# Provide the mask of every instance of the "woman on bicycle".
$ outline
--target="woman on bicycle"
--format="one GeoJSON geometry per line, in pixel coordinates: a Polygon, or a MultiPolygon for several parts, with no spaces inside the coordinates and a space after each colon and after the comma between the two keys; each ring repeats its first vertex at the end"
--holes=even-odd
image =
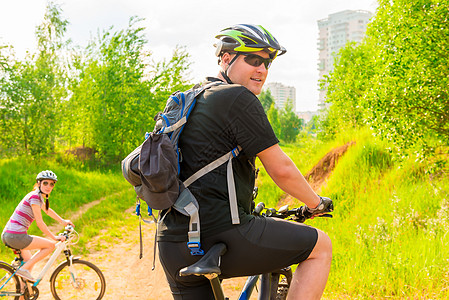
{"type": "Polygon", "coordinates": [[[35,281],[30,272],[36,263],[41,260],[53,251],[55,247],[55,241],[65,241],[65,236],[56,236],[49,230],[42,217],[41,210],[64,226],[69,225],[75,226],[70,220],[64,220],[53,210],[49,206],[48,198],[54,187],[57,181],[57,177],[55,173],[49,170],[46,170],[39,173],[36,178],[36,182],[33,190],[24,197],[17,207],[4,228],[1,238],[3,243],[7,246],[14,249],[20,249],[23,257],[26,263],[18,270],[16,274],[30,281],[35,281]],[[35,236],[28,235],[27,231],[34,219],[40,230],[51,239],[35,236]],[[32,256],[30,250],[39,249],[39,251],[32,256]]]}

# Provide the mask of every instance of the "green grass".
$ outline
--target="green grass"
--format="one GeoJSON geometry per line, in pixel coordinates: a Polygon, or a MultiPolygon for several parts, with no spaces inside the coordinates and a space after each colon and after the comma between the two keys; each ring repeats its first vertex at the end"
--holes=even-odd
{"type": "MultiPolygon", "coordinates": [[[[310,170],[327,152],[350,141],[356,142],[339,161],[327,183],[322,189],[321,194],[333,198],[335,205],[334,219],[309,219],[308,224],[321,229],[328,233],[333,242],[333,259],[331,272],[324,296],[327,299],[449,299],[449,211],[449,180],[447,171],[439,172],[438,176],[426,171],[432,169],[430,163],[426,164],[419,163],[411,159],[400,162],[394,161],[388,151],[389,145],[372,136],[368,130],[357,132],[348,132],[333,141],[324,143],[313,139],[304,140],[292,145],[282,145],[283,150],[290,156],[303,174],[310,170]]],[[[274,184],[262,168],[258,182],[260,196],[256,201],[263,201],[269,206],[275,206],[277,200],[284,194],[274,184]]]]}
{"type": "MultiPolygon", "coordinates": [[[[308,224],[321,229],[328,233],[333,242],[333,259],[331,273],[323,298],[331,299],[449,299],[449,220],[449,180],[447,171],[429,173],[430,166],[409,160],[400,163],[393,161],[386,149],[390,146],[375,138],[368,131],[348,132],[334,141],[324,143],[312,138],[300,140],[293,145],[281,145],[304,175],[329,151],[350,141],[356,142],[339,161],[326,185],[322,189],[321,194],[333,198],[335,203],[334,219],[311,219],[308,224]]],[[[85,253],[91,250],[102,250],[112,243],[119,242],[129,234],[137,233],[137,218],[124,211],[134,205],[135,197],[132,188],[122,177],[118,169],[114,172],[88,172],[66,167],[54,162],[11,159],[0,161],[0,187],[2,194],[0,201],[0,227],[4,225],[19,201],[32,188],[35,174],[43,169],[51,169],[57,173],[60,180],[51,196],[51,206],[62,216],[75,212],[84,204],[103,198],[102,202],[86,211],[75,223],[81,237],[74,253],[85,253]]],[[[255,202],[262,201],[273,208],[284,193],[276,187],[259,162],[260,173],[257,181],[259,196],[255,202]]],[[[12,256],[12,252],[0,246],[0,260],[9,260],[12,256]]],[[[36,234],[41,234],[34,224],[32,230],[36,234]]]]}
{"type": "Polygon", "coordinates": [[[341,299],[348,295],[353,299],[449,299],[449,271],[448,267],[449,255],[447,230],[449,221],[449,182],[447,173],[433,179],[424,172],[425,167],[413,161],[394,163],[385,149],[386,145],[370,136],[360,137],[357,142],[339,162],[322,194],[329,196],[335,200],[334,220],[318,220],[310,222],[329,234],[333,242],[333,264],[325,296],[336,299],[341,299]]]}
{"type": "Polygon", "coordinates": [[[130,213],[123,213],[134,204],[133,200],[135,197],[134,189],[130,188],[108,196],[101,202],[84,213],[76,222],[76,230],[81,233],[81,238],[75,248],[78,253],[89,253],[88,247],[98,251],[107,245],[104,241],[105,238],[110,242],[114,240],[119,242],[123,237],[124,234],[135,231],[135,227],[131,230],[124,229],[132,225],[136,225],[139,219],[130,213]],[[96,245],[87,247],[93,240],[96,245]],[[95,238],[100,237],[99,240],[95,238]]]}

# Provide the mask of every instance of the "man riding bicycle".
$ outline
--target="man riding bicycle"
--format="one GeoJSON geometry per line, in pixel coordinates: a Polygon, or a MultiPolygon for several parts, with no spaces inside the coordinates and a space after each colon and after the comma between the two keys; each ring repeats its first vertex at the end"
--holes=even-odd
{"type": "MultiPolygon", "coordinates": [[[[330,238],[322,231],[299,223],[251,215],[252,195],[256,176],[255,157],[259,158],[268,174],[281,189],[306,204],[310,212],[317,214],[324,212],[331,203],[330,199],[318,196],[308,184],[293,162],[282,150],[258,98],[268,74],[268,70],[273,60],[287,51],[263,26],[240,24],[223,29],[217,36],[216,55],[219,59],[220,70],[218,76],[206,78],[208,82],[219,81],[223,83],[207,89],[198,97],[196,105],[180,138],[179,145],[182,157],[180,179],[185,180],[204,166],[239,146],[243,149],[232,161],[232,165],[238,206],[238,224],[233,223],[230,212],[226,163],[190,184],[189,189],[198,200],[201,229],[201,245],[206,252],[215,243],[224,242],[228,249],[221,262],[222,278],[245,276],[266,273],[298,263],[289,291],[289,299],[319,299],[324,291],[331,264],[332,250],[330,238]]],[[[185,243],[188,239],[189,218],[172,209],[163,211],[158,227],[158,245],[162,264],[175,299],[215,299],[207,278],[194,276],[180,277],[178,270],[197,261],[201,256],[192,256],[185,243]]]]}

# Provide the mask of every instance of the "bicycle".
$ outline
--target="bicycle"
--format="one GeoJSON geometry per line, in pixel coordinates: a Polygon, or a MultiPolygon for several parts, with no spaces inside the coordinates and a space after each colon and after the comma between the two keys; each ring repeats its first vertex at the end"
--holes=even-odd
{"type": "MultiPolygon", "coordinates": [[[[238,300],[249,300],[253,291],[256,286],[258,281],[260,280],[259,300],[282,300],[286,299],[293,274],[290,266],[275,271],[271,273],[249,276],[239,296],[238,300]]],[[[226,253],[226,245],[223,243],[217,243],[211,247],[203,257],[197,262],[180,270],[180,276],[188,276],[193,275],[206,277],[210,282],[214,294],[215,300],[229,300],[224,294],[219,277],[221,273],[220,266],[220,257],[226,253]]],[[[291,209],[286,205],[277,210],[273,208],[267,208],[265,213],[260,214],[265,208],[265,204],[261,202],[255,208],[253,214],[279,218],[290,220],[302,223],[313,216],[306,211],[304,206],[291,209]]],[[[332,217],[332,215],[326,213],[317,217],[332,217]]],[[[327,212],[333,212],[332,204],[327,212]]]]}
{"type": "Polygon", "coordinates": [[[37,287],[51,266],[55,261],[61,252],[64,252],[66,260],[58,265],[50,277],[50,286],[53,297],[58,300],[69,299],[102,299],[105,293],[106,283],[104,276],[99,268],[92,263],[73,256],[71,251],[70,246],[77,243],[79,235],[71,225],[65,227],[64,232],[59,234],[66,237],[65,241],[60,241],[56,243],[54,252],[37,277],[35,282],[29,281],[15,274],[25,263],[21,254],[20,250],[12,249],[17,256],[14,261],[10,264],[0,261],[0,298],[4,297],[17,300],[21,297],[26,300],[33,300],[37,299],[39,295],[39,291],[37,287]]]}

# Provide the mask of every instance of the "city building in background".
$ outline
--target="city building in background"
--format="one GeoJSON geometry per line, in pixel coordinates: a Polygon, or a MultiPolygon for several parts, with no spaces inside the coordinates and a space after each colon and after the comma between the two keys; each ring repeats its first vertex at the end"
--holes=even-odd
{"type": "Polygon", "coordinates": [[[296,114],[299,118],[304,120],[304,123],[307,123],[311,121],[314,116],[318,114],[318,111],[305,111],[303,112],[297,112],[296,114]]]}
{"type": "Polygon", "coordinates": [[[272,83],[266,83],[264,87],[264,89],[268,90],[269,89],[275,101],[275,106],[278,110],[282,110],[285,106],[289,98],[293,105],[293,112],[296,112],[296,91],[295,87],[290,86],[286,86],[280,83],[274,82],[270,82],[272,83]]]}
{"type": "MultiPolygon", "coordinates": [[[[317,44],[319,52],[318,67],[320,80],[331,71],[333,70],[334,60],[340,49],[345,46],[347,42],[352,41],[357,42],[361,42],[364,36],[368,24],[372,16],[372,12],[361,10],[346,10],[337,13],[331,14],[325,19],[318,20],[319,35],[317,44]]],[[[319,96],[318,104],[321,109],[326,107],[325,101],[326,89],[321,89],[318,82],[319,96]]]]}

